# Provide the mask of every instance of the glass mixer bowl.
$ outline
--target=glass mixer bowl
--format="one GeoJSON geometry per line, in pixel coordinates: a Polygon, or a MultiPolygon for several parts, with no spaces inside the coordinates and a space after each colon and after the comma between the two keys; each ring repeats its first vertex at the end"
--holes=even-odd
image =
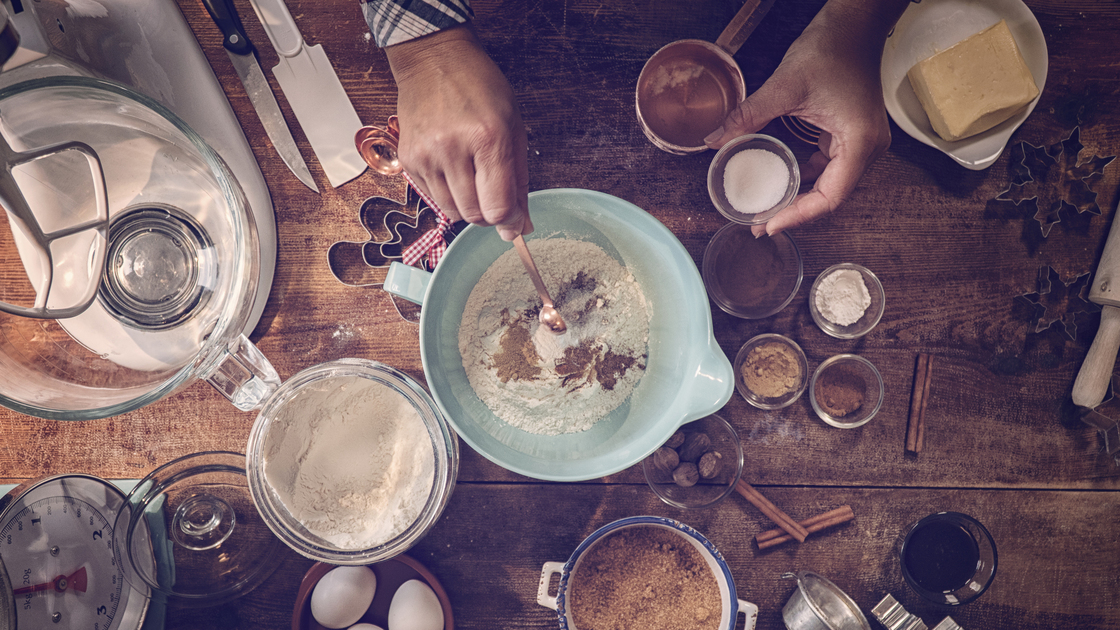
{"type": "Polygon", "coordinates": [[[253,409],[280,384],[274,369],[241,333],[248,320],[259,277],[259,246],[255,226],[242,190],[220,157],[177,116],[150,98],[115,83],[81,77],[52,77],[20,83],[0,90],[0,160],[12,176],[0,176],[0,199],[6,212],[0,215],[0,404],[28,415],[65,420],[102,418],[130,411],[169,395],[197,378],[206,378],[242,410],[253,409]]]}

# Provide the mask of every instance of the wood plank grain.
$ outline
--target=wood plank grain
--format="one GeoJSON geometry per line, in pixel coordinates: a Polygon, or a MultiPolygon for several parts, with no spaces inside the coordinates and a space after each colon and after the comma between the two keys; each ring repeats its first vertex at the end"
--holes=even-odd
{"type": "MultiPolygon", "coordinates": [[[[785,572],[807,570],[825,576],[844,590],[870,619],[870,609],[888,592],[932,626],[949,614],[965,628],[1047,630],[1055,627],[1100,630],[1120,627],[1120,579],[1114,571],[1120,555],[1120,538],[1100,525],[1113,522],[1120,505],[1120,493],[1084,491],[913,490],[767,487],[762,490],[799,519],[848,503],[857,515],[855,520],[810,537],[805,543],[760,551],[752,543],[753,536],[771,526],[766,517],[735,495],[710,510],[682,511],[663,505],[647,487],[624,485],[548,484],[506,485],[460,483],[442,519],[408,554],[430,569],[449,593],[457,627],[465,630],[501,628],[556,628],[556,613],[535,603],[544,562],[566,562],[577,546],[596,529],[623,517],[648,514],[668,517],[693,526],[717,547],[729,565],[739,597],[760,606],[758,630],[783,630],[781,611],[796,587],[793,581],[780,578],[785,572]],[[993,533],[1000,561],[991,588],[973,603],[950,612],[925,603],[904,583],[896,557],[897,536],[914,520],[940,510],[962,511],[976,517],[993,533]]],[[[291,553],[269,583],[222,611],[174,611],[168,628],[207,628],[277,629],[289,627],[296,587],[310,564],[291,553]]]]}

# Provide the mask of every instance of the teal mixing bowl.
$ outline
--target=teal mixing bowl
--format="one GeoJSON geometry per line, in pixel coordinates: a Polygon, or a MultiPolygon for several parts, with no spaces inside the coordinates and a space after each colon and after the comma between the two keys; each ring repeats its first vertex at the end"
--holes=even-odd
{"type": "Polygon", "coordinates": [[[501,240],[494,229],[470,225],[456,237],[433,274],[395,262],[384,283],[385,290],[421,305],[420,344],[423,366],[432,397],[463,440],[486,458],[511,471],[537,479],[556,481],[582,481],[612,474],[637,463],[661,445],[681,425],[719,410],[728,402],[735,386],[731,363],[714,339],[709,301],[697,267],[678,239],[661,223],[636,205],[603,193],[576,189],[555,189],[529,193],[529,204],[536,231],[528,239],[556,236],[593,242],[630,269],[645,294],[651,313],[647,370],[627,401],[586,432],[551,436],[528,433],[501,420],[480,400],[468,382],[458,345],[458,330],[469,294],[488,267],[513,245],[501,240]]]}

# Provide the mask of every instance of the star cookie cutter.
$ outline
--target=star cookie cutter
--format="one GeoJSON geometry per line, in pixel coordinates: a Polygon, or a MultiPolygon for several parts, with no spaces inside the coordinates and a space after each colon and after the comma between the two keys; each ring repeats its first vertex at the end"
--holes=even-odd
{"type": "Polygon", "coordinates": [[[1082,422],[1098,430],[1102,442],[1101,451],[1112,457],[1117,465],[1120,466],[1120,421],[1104,412],[1120,406],[1120,398],[1115,397],[1115,377],[1110,381],[1108,394],[1101,404],[1091,409],[1084,410],[1080,417],[1082,422]]]}
{"type": "Polygon", "coordinates": [[[1081,156],[1085,146],[1080,142],[1080,127],[1075,127],[1066,138],[1050,146],[1036,146],[1023,141],[1014,147],[1016,153],[1022,152],[1023,156],[1018,162],[1012,161],[1013,178],[1009,188],[997,195],[996,200],[1013,202],[1017,207],[1027,203],[1026,210],[1035,209],[1033,219],[1039,223],[1043,237],[1047,237],[1053,226],[1061,221],[1063,210],[1067,215],[1075,210],[1078,214],[1100,215],[1101,211],[1097,201],[1098,193],[1090,187],[1103,177],[1103,171],[1116,157],[1089,156],[1083,160],[1081,156]]]}
{"type": "Polygon", "coordinates": [[[1086,296],[1089,288],[1090,272],[1079,275],[1069,282],[1063,281],[1056,270],[1047,264],[1038,269],[1038,291],[1024,294],[1018,296],[1033,308],[1032,324],[1034,333],[1044,332],[1056,323],[1061,322],[1065,333],[1072,340],[1077,340],[1077,330],[1076,315],[1083,313],[1094,313],[1100,311],[1100,306],[1089,301],[1086,296]]]}

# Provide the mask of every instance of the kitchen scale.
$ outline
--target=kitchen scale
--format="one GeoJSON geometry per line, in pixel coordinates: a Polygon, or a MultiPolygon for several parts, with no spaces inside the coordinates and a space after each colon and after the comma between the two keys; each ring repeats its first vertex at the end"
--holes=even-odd
{"type": "Polygon", "coordinates": [[[0,629],[97,628],[104,630],[119,630],[140,628],[148,608],[148,598],[130,588],[114,558],[113,543],[113,526],[126,498],[121,488],[97,477],[79,474],[66,474],[31,481],[10,490],[0,501],[0,593],[12,593],[0,600],[0,629]]]}
{"type": "Polygon", "coordinates": [[[0,595],[0,613],[0,630],[90,629],[95,630],[163,630],[167,603],[183,607],[213,606],[240,597],[262,583],[280,565],[282,545],[261,519],[248,491],[244,454],[216,451],[191,454],[163,465],[138,481],[108,481],[86,474],[62,474],[0,488],[7,493],[0,498],[0,595]]]}

